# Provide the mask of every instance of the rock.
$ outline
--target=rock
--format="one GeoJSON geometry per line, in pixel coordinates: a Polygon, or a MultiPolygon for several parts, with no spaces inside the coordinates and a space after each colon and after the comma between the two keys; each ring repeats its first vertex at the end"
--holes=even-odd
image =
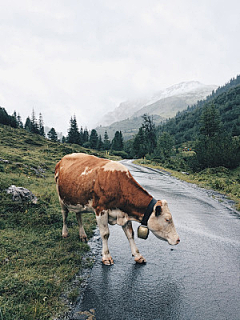
{"type": "Polygon", "coordinates": [[[44,174],[45,172],[44,168],[43,170],[39,165],[37,169],[33,167],[30,167],[30,170],[34,172],[36,175],[36,176],[40,177],[45,178],[44,174]]]}
{"type": "Polygon", "coordinates": [[[37,198],[32,192],[25,188],[21,187],[16,187],[15,185],[11,185],[6,191],[8,194],[12,194],[12,200],[21,203],[26,201],[31,202],[34,204],[38,203],[37,202],[37,198]]]}
{"type": "Polygon", "coordinates": [[[11,161],[0,158],[0,162],[7,163],[7,164],[10,163],[10,162],[11,161]]]}

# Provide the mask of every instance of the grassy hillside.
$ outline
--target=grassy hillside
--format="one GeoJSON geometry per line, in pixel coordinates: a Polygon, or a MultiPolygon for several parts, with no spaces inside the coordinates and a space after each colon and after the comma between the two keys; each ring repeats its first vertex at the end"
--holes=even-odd
{"type": "MultiPolygon", "coordinates": [[[[55,164],[66,154],[74,152],[93,152],[76,145],[65,145],[51,142],[37,135],[31,134],[22,129],[16,129],[6,126],[0,125],[0,254],[0,320],[25,319],[49,319],[64,308],[60,298],[61,293],[69,282],[80,269],[92,264],[90,260],[82,258],[89,249],[87,244],[78,241],[78,229],[75,215],[69,214],[69,226],[70,236],[66,239],[61,238],[62,218],[54,181],[54,172],[55,164]],[[38,200],[37,204],[26,203],[22,204],[12,202],[11,195],[6,194],[6,189],[12,185],[27,188],[37,196],[38,200]]],[[[91,237],[95,224],[95,215],[84,214],[84,224],[88,237],[91,237]]],[[[74,294],[69,292],[71,298],[74,294]]]]}

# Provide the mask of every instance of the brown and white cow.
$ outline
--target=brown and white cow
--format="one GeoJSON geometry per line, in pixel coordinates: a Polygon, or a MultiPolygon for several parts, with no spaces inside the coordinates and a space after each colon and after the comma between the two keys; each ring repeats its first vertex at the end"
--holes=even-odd
{"type": "Polygon", "coordinates": [[[151,230],[155,236],[163,240],[167,240],[169,244],[174,245],[178,244],[180,240],[175,228],[166,200],[156,200],[136,182],[127,168],[121,163],[81,153],[77,153],[65,156],[57,164],[55,170],[55,177],[60,203],[62,210],[63,222],[62,237],[68,237],[68,231],[66,221],[69,210],[76,212],[79,228],[79,233],[81,241],[87,241],[87,237],[82,224],[81,214],[84,212],[94,211],[102,240],[102,262],[107,265],[113,264],[113,260],[109,252],[108,245],[109,231],[108,224],[118,224],[122,227],[129,241],[134,260],[138,263],[144,263],[145,261],[135,244],[133,230],[131,221],[136,221],[141,223],[151,230]]]}

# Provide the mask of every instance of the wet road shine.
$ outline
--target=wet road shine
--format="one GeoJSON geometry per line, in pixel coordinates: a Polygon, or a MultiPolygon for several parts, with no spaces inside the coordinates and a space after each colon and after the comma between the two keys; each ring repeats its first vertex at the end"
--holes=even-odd
{"type": "MultiPolygon", "coordinates": [[[[173,217],[176,228],[181,240],[180,244],[176,246],[171,246],[166,242],[159,240],[152,233],[147,240],[135,239],[140,252],[148,260],[146,265],[136,265],[131,255],[130,247],[121,226],[110,226],[109,248],[115,264],[109,267],[101,264],[101,244],[96,235],[93,245],[93,250],[98,252],[97,259],[91,274],[85,291],[79,303],[73,311],[71,319],[126,320],[166,320],[170,319],[177,320],[240,320],[240,215],[235,211],[227,207],[210,197],[205,190],[178,180],[166,174],[159,173],[158,171],[133,165],[130,161],[123,161],[134,177],[149,193],[157,199],[166,199],[173,217]]],[[[135,236],[138,224],[134,223],[135,236]]]]}

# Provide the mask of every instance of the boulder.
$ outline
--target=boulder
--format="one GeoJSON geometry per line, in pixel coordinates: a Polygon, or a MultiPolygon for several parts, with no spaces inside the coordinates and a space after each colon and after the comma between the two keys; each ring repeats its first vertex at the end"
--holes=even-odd
{"type": "Polygon", "coordinates": [[[12,194],[12,200],[21,203],[26,201],[31,202],[34,204],[38,203],[37,202],[37,198],[32,192],[25,188],[21,187],[17,187],[14,185],[12,185],[6,190],[8,194],[12,194]]]}

